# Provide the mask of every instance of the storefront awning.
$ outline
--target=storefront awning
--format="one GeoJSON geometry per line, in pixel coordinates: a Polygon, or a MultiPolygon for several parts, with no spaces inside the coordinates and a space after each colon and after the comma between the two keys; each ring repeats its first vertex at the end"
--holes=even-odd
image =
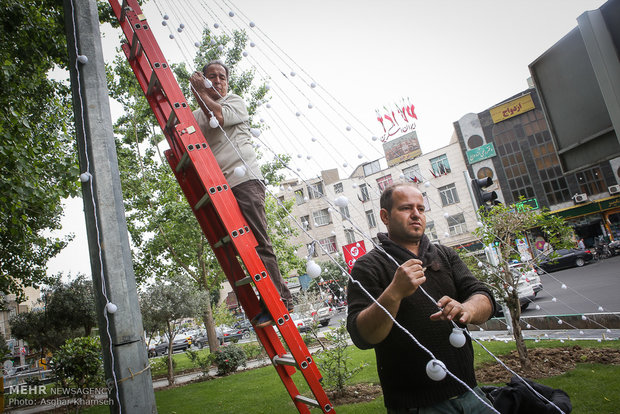
{"type": "Polygon", "coordinates": [[[618,208],[620,208],[620,195],[614,196],[570,207],[553,211],[550,213],[565,219],[569,219],[591,214],[597,213],[618,208]]]}

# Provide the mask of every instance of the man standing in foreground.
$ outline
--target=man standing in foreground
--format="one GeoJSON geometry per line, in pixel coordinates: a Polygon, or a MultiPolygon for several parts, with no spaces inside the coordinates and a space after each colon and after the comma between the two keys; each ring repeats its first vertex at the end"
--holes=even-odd
{"type": "MultiPolygon", "coordinates": [[[[245,103],[241,97],[228,92],[229,69],[222,61],[213,61],[204,66],[203,73],[196,72],[191,76],[190,81],[200,109],[194,111],[194,115],[233,193],[246,220],[258,243],[256,250],[289,312],[293,309],[292,296],[279,270],[276,257],[267,230],[267,223],[265,209],[265,189],[254,149],[251,142],[250,129],[248,125],[249,117],[245,103]],[[216,124],[211,118],[217,119],[216,124]],[[212,127],[209,122],[214,122],[212,127]],[[209,81],[205,84],[205,78],[209,81]]],[[[274,323],[268,310],[264,309],[251,320],[255,327],[262,328],[274,323]]]]}
{"type": "MultiPolygon", "coordinates": [[[[424,233],[426,224],[423,195],[412,183],[393,184],[385,189],[380,200],[380,216],[389,233],[378,233],[382,249],[376,248],[357,260],[351,274],[392,316],[455,375],[482,396],[481,390],[477,387],[473,366],[473,349],[469,336],[464,347],[454,348],[448,340],[453,330],[452,320],[462,327],[470,323],[475,324],[483,323],[493,315],[495,302],[488,288],[473,276],[452,248],[432,244],[424,233]],[[425,291],[439,302],[434,303],[418,288],[422,284],[425,291]],[[387,253],[398,262],[398,267],[387,253]]],[[[426,364],[432,358],[392,321],[388,315],[368,297],[356,283],[349,281],[347,328],[355,345],[362,349],[375,348],[378,372],[388,413],[483,413],[492,412],[479,399],[449,375],[440,381],[431,380],[426,373],[426,364]]]]}

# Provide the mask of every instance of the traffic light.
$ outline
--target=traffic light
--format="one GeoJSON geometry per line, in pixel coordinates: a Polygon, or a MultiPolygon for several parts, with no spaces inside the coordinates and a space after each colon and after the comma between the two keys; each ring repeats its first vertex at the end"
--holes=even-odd
{"type": "Polygon", "coordinates": [[[494,205],[501,204],[497,200],[498,196],[495,191],[485,191],[484,189],[492,185],[493,181],[491,177],[486,177],[484,178],[476,179],[472,179],[471,183],[472,185],[472,189],[478,208],[483,206],[487,212],[494,205]]]}

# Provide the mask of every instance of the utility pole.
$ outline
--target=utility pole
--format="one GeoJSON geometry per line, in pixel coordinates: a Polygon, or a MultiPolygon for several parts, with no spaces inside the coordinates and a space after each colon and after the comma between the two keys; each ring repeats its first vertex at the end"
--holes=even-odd
{"type": "Polygon", "coordinates": [[[116,413],[157,413],[147,352],[143,336],[143,328],[131,258],[111,117],[99,26],[97,4],[96,0],[64,0],[65,21],[79,158],[90,257],[98,323],[102,346],[106,381],[109,390],[109,397],[113,402],[109,411],[116,413]]]}

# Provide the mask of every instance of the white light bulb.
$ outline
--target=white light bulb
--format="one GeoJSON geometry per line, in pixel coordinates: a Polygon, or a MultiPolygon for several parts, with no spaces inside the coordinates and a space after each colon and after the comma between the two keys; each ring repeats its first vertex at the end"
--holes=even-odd
{"type": "Polygon", "coordinates": [[[211,39],[210,41],[210,45],[212,46],[216,44],[216,43],[215,39],[211,39]]]}
{"type": "Polygon", "coordinates": [[[317,138],[316,137],[312,137],[311,140],[312,142],[316,142],[317,140],[317,138]]]}
{"type": "Polygon", "coordinates": [[[223,45],[218,45],[217,50],[220,52],[222,52],[224,48],[223,45]]]}
{"type": "Polygon", "coordinates": [[[109,301],[106,305],[106,311],[111,314],[114,314],[118,309],[118,308],[114,303],[110,302],[109,301]]]}
{"type": "Polygon", "coordinates": [[[563,324],[563,321],[561,319],[558,319],[558,324],[561,324],[559,325],[563,324]]]}
{"type": "Polygon", "coordinates": [[[198,41],[194,43],[195,47],[200,47],[200,43],[198,41]]]}
{"type": "Polygon", "coordinates": [[[313,157],[311,155],[307,155],[306,159],[307,157],[307,160],[309,160],[313,157]]]}
{"type": "Polygon", "coordinates": [[[212,83],[208,78],[204,78],[204,84],[206,88],[211,88],[213,87],[212,83]]]}
{"type": "Polygon", "coordinates": [[[265,87],[266,90],[270,90],[271,88],[270,84],[266,84],[265,87]]]}
{"type": "Polygon", "coordinates": [[[585,321],[586,319],[587,321],[587,318],[584,314],[583,316],[582,314],[581,319],[585,321]]]}
{"type": "Polygon", "coordinates": [[[306,270],[307,274],[312,278],[314,278],[318,277],[321,273],[321,267],[312,260],[309,260],[307,263],[306,270]]]}
{"type": "Polygon", "coordinates": [[[479,268],[481,268],[485,265],[483,263],[479,261],[477,264],[479,268]]]}
{"type": "Polygon", "coordinates": [[[301,116],[301,113],[300,112],[296,112],[296,116],[299,117],[301,116]]]}
{"type": "Polygon", "coordinates": [[[180,26],[177,30],[180,34],[183,30],[180,26]]]}
{"type": "Polygon", "coordinates": [[[352,127],[347,125],[346,128],[347,131],[351,131],[352,128],[350,128],[352,127]]]}
{"type": "Polygon", "coordinates": [[[376,136],[372,136],[372,141],[374,141],[378,140],[378,137],[376,136]]]}
{"type": "Polygon", "coordinates": [[[432,359],[427,363],[426,368],[426,372],[429,378],[435,381],[440,381],[444,379],[446,375],[446,368],[443,362],[436,359],[432,359]]]}
{"type": "Polygon", "coordinates": [[[228,13],[230,17],[234,17],[234,15],[235,15],[233,11],[229,11],[229,13],[228,13]]]}
{"type": "Polygon", "coordinates": [[[477,223],[478,228],[479,227],[483,227],[483,223],[479,221],[477,223]]]}
{"type": "Polygon", "coordinates": [[[446,219],[450,217],[450,216],[447,212],[443,214],[444,218],[446,218],[446,219]]]}
{"type": "Polygon", "coordinates": [[[557,298],[553,297],[552,300],[552,302],[557,302],[557,298]]]}
{"type": "Polygon", "coordinates": [[[312,109],[313,108],[313,104],[312,103],[308,103],[308,105],[307,105],[309,109],[312,109]]]}
{"type": "Polygon", "coordinates": [[[271,104],[269,103],[267,103],[266,106],[267,108],[271,108],[271,104]]]}
{"type": "Polygon", "coordinates": [[[448,232],[445,232],[444,234],[444,238],[445,236],[446,238],[451,236],[450,235],[448,232]]]}
{"type": "Polygon", "coordinates": [[[598,311],[603,312],[604,310],[605,309],[601,306],[599,306],[598,309],[598,311]]]}
{"type": "Polygon", "coordinates": [[[453,328],[453,330],[449,337],[449,340],[450,344],[456,348],[460,348],[464,346],[466,342],[466,338],[464,334],[462,329],[458,328],[453,328]]]}
{"type": "Polygon", "coordinates": [[[252,42],[250,42],[250,47],[252,47],[252,48],[256,46],[256,43],[252,42]]]}
{"type": "Polygon", "coordinates": [[[255,28],[255,23],[251,21],[249,24],[249,26],[253,28],[254,26],[255,28]]]}
{"type": "Polygon", "coordinates": [[[219,24],[218,23],[214,23],[214,28],[217,28],[215,29],[219,28],[219,24]]]}
{"type": "Polygon", "coordinates": [[[250,131],[252,135],[252,136],[256,138],[260,136],[261,132],[261,130],[257,128],[251,128],[250,131]]]}
{"type": "Polygon", "coordinates": [[[585,334],[584,333],[583,330],[580,330],[579,333],[581,335],[585,334]]]}
{"type": "Polygon", "coordinates": [[[357,159],[362,159],[363,158],[363,154],[361,153],[359,153],[357,157],[359,158],[357,159]]]}
{"type": "Polygon", "coordinates": [[[334,204],[338,207],[344,208],[345,207],[348,205],[348,199],[344,196],[339,196],[334,200],[334,204]]]}
{"type": "Polygon", "coordinates": [[[310,85],[311,88],[315,88],[317,86],[316,83],[312,82],[310,85]]]}
{"type": "Polygon", "coordinates": [[[293,71],[291,71],[290,74],[292,77],[296,76],[296,73],[293,71]]]}
{"type": "Polygon", "coordinates": [[[169,37],[170,39],[174,39],[176,37],[172,34],[170,34],[169,37]]]}
{"type": "Polygon", "coordinates": [[[356,183],[352,183],[352,187],[353,189],[357,188],[357,184],[356,183]]]}
{"type": "Polygon", "coordinates": [[[214,116],[212,116],[209,121],[209,124],[211,128],[217,128],[219,125],[219,123],[216,117],[214,116]]]}
{"type": "Polygon", "coordinates": [[[345,162],[342,164],[344,168],[348,167],[348,163],[345,162]]]}
{"type": "Polygon", "coordinates": [[[280,226],[280,222],[278,221],[276,221],[275,224],[278,228],[280,226]]]}
{"type": "Polygon", "coordinates": [[[182,29],[186,28],[184,27],[186,26],[182,23],[180,23],[179,27],[182,29]]]}
{"type": "Polygon", "coordinates": [[[305,203],[306,202],[310,201],[309,200],[309,199],[306,195],[304,198],[305,203]]]}
{"type": "Polygon", "coordinates": [[[424,184],[425,187],[430,187],[430,185],[431,185],[429,181],[426,181],[424,184]]]}
{"type": "Polygon", "coordinates": [[[245,176],[246,172],[246,167],[244,166],[239,166],[234,168],[234,175],[238,177],[242,177],[245,176]]]}
{"type": "Polygon", "coordinates": [[[302,171],[301,170],[301,168],[297,167],[296,170],[298,172],[302,171]]]}
{"type": "Polygon", "coordinates": [[[162,25],[165,26],[167,26],[167,21],[163,20],[165,21],[162,21],[162,25]]]}
{"type": "Polygon", "coordinates": [[[81,176],[79,177],[80,181],[84,183],[89,181],[91,179],[92,175],[88,172],[85,172],[79,175],[81,176]]]}
{"type": "Polygon", "coordinates": [[[540,305],[536,305],[535,309],[536,307],[536,310],[540,310],[540,305]]]}
{"type": "Polygon", "coordinates": [[[297,154],[297,158],[301,159],[302,157],[303,159],[303,155],[301,154],[297,154]]]}
{"type": "Polygon", "coordinates": [[[532,326],[528,323],[526,326],[527,329],[530,329],[531,327],[532,326]]]}
{"type": "Polygon", "coordinates": [[[242,55],[245,57],[249,56],[248,55],[248,52],[247,51],[243,51],[242,55]]]}
{"type": "Polygon", "coordinates": [[[88,57],[85,55],[78,55],[77,59],[79,63],[84,64],[86,64],[88,61],[88,57]]]}
{"type": "Polygon", "coordinates": [[[166,13],[163,17],[164,20],[168,20],[169,18],[169,17],[166,13]]]}
{"type": "Polygon", "coordinates": [[[563,284],[561,286],[562,289],[567,289],[567,285],[563,284]]]}

